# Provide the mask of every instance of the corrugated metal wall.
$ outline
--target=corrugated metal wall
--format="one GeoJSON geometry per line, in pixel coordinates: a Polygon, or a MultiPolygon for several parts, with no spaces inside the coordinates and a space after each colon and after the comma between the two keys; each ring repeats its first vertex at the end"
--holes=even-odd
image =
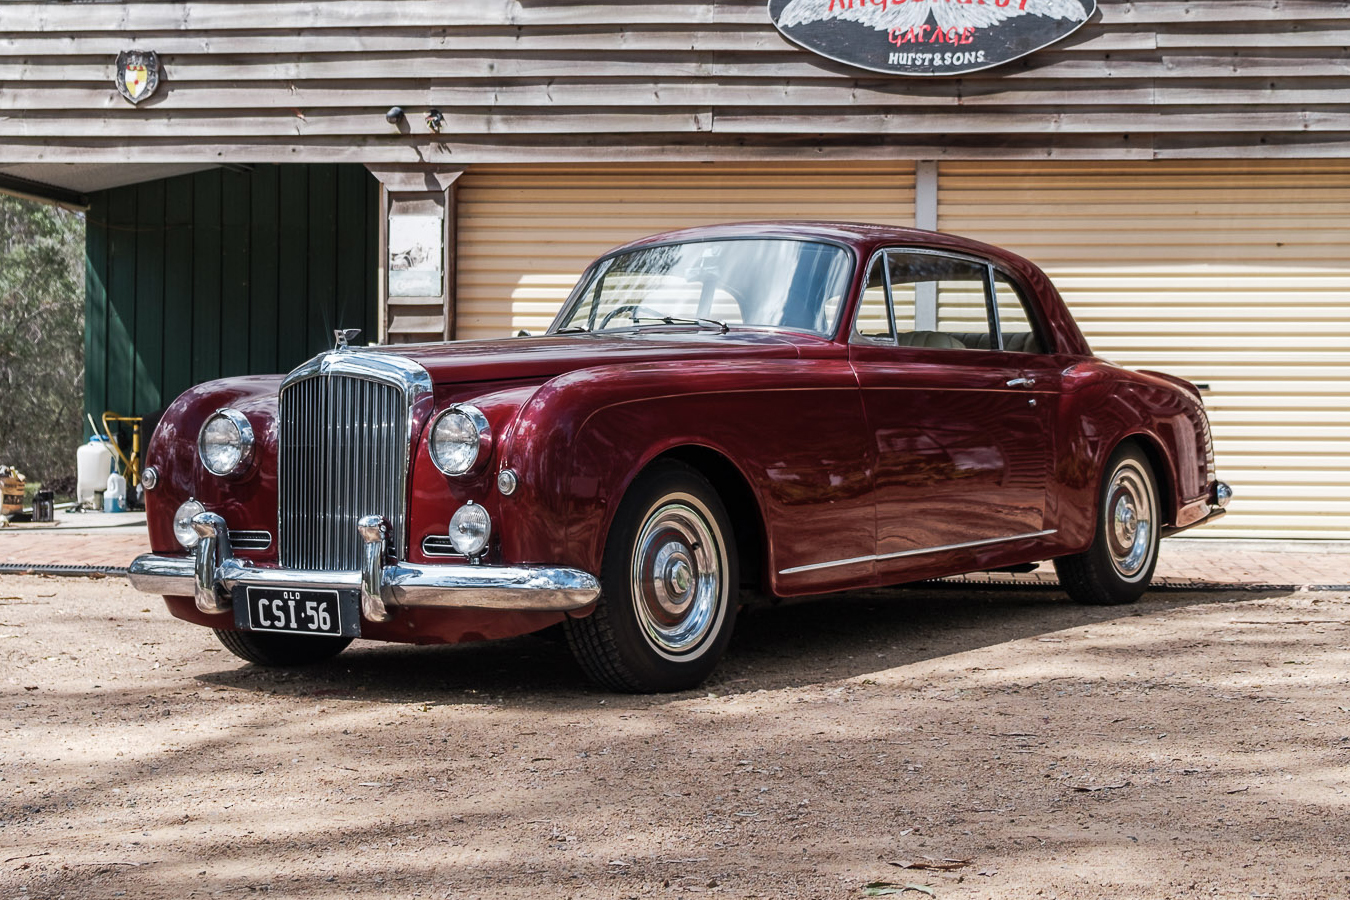
{"type": "Polygon", "coordinates": [[[652,233],[692,225],[766,219],[820,219],[913,225],[914,169],[909,163],[885,164],[838,163],[830,165],[755,167],[722,164],[646,167],[473,167],[458,181],[458,338],[501,337],[523,328],[539,333],[547,326],[584,269],[595,257],[621,243],[652,233]]]}
{"type": "Polygon", "coordinates": [[[374,337],[376,324],[377,183],[361,165],[261,165],[250,171],[210,170],[93,194],[87,220],[86,349],[85,408],[96,417],[106,409],[137,416],[163,408],[189,386],[225,375],[283,372],[332,343],[332,328],[363,327],[363,342],[374,337]]]}
{"type": "Polygon", "coordinates": [[[1210,387],[1206,400],[1213,421],[1220,474],[1234,485],[1238,496],[1227,519],[1204,530],[1204,536],[1346,538],[1350,533],[1350,163],[1152,163],[1144,164],[1026,163],[945,163],[940,166],[939,221],[942,230],[969,235],[1015,250],[1044,266],[1060,288],[1096,352],[1129,367],[1165,370],[1210,387]]]}

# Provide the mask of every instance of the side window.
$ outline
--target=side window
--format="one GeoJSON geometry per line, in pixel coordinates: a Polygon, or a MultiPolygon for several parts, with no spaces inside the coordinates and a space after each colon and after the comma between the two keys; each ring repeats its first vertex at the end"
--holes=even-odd
{"type": "MultiPolygon", "coordinates": [[[[919,251],[892,250],[874,258],[854,324],[854,340],[933,349],[998,349],[991,322],[990,267],[981,262],[919,251]],[[895,333],[887,313],[886,277],[889,273],[895,333]]],[[[1045,350],[1022,292],[1008,277],[994,270],[993,281],[1005,351],[1039,353],[1045,350]]]]}
{"type": "Polygon", "coordinates": [[[1011,352],[1044,353],[1046,344],[1040,339],[1035,322],[1030,314],[1025,296],[1017,286],[1002,273],[996,272],[995,283],[1000,329],[1003,333],[1004,349],[1011,352]]]}
{"type": "Polygon", "coordinates": [[[895,251],[889,256],[897,313],[898,343],[904,346],[918,346],[934,349],[973,349],[988,348],[990,341],[988,318],[986,270],[982,265],[964,260],[935,254],[895,251]],[[902,301],[905,312],[902,320],[902,301]]]}

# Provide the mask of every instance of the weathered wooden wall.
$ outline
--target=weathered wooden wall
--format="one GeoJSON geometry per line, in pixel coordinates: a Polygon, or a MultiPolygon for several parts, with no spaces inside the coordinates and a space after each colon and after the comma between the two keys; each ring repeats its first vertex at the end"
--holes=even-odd
{"type": "Polygon", "coordinates": [[[362,327],[364,341],[375,334],[377,183],[361,165],[259,165],[251,173],[217,169],[100,192],[92,196],[87,223],[85,406],[96,417],[107,408],[125,414],[147,414],[162,408],[188,387],[220,376],[285,371],[332,343],[334,327],[362,327]]]}
{"type": "Polygon", "coordinates": [[[787,42],[772,27],[763,0],[720,0],[712,3],[564,2],[557,0],[251,2],[0,3],[0,162],[157,160],[314,161],[474,163],[731,159],[1345,157],[1350,151],[1346,79],[1350,72],[1350,0],[1103,0],[1097,17],[1069,40],[1004,67],[964,78],[908,79],[870,74],[825,60],[787,42]],[[154,49],[163,56],[166,80],[156,97],[132,108],[113,89],[114,60],[119,49],[154,49]],[[446,114],[442,135],[430,134],[422,116],[432,106],[446,114]],[[384,111],[397,104],[409,112],[402,129],[385,122],[384,111]]]}

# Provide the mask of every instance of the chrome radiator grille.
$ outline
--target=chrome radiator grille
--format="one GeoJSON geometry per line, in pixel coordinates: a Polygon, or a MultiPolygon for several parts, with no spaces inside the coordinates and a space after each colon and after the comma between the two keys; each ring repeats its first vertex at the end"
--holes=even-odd
{"type": "Polygon", "coordinates": [[[354,570],[360,567],[360,540],[356,530],[357,521],[365,515],[382,515],[390,522],[394,546],[400,558],[404,557],[405,497],[408,460],[408,403],[400,386],[349,375],[321,374],[287,385],[280,398],[278,485],[279,499],[279,559],[282,566],[315,570],[354,570]]]}

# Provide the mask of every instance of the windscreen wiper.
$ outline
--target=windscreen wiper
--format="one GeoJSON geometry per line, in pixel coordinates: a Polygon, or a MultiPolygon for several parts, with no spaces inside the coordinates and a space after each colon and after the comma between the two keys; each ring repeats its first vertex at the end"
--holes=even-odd
{"type": "Polygon", "coordinates": [[[710,326],[718,329],[720,333],[725,334],[729,332],[729,326],[724,322],[710,318],[700,317],[687,318],[683,317],[666,316],[661,319],[666,325],[683,324],[692,324],[710,326]]]}

